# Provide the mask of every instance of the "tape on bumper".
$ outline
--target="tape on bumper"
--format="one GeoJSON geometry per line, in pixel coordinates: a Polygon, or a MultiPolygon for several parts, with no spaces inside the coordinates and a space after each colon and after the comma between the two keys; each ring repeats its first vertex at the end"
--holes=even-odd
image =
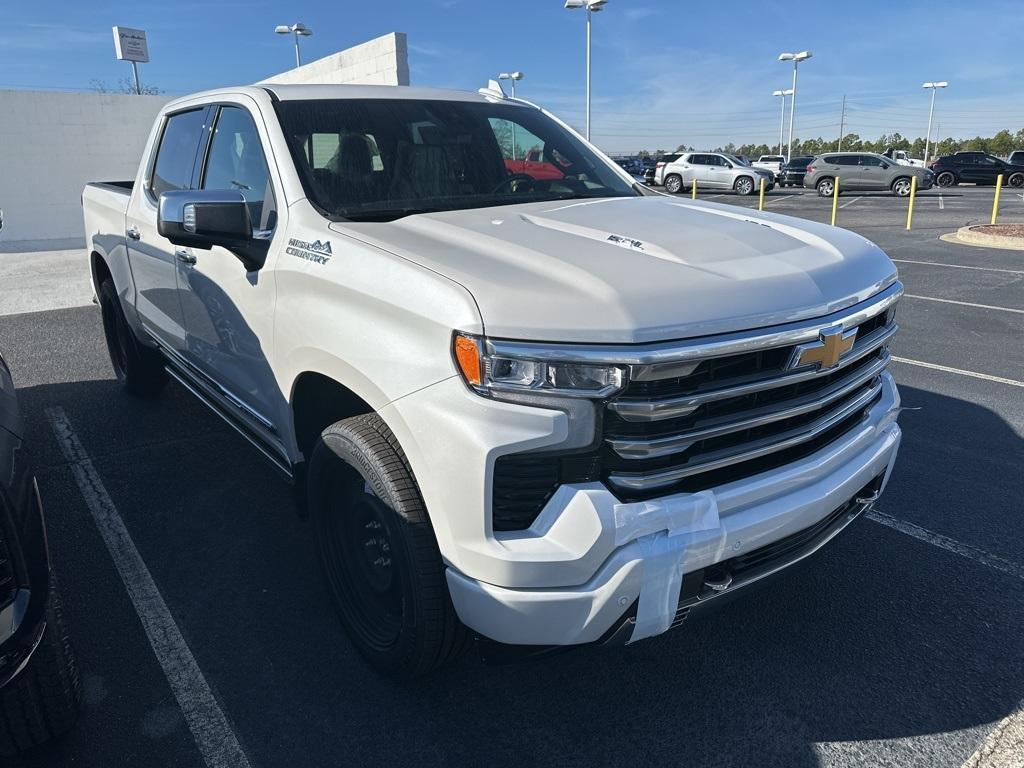
{"type": "Polygon", "coordinates": [[[615,539],[617,547],[636,539],[642,555],[643,572],[635,627],[629,642],[660,634],[668,629],[675,616],[688,552],[698,533],[720,529],[719,511],[713,491],[698,492],[654,501],[614,505],[615,539]]]}

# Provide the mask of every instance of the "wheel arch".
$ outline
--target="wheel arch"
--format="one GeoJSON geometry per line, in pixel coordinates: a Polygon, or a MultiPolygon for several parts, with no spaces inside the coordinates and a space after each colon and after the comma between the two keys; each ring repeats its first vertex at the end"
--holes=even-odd
{"type": "Polygon", "coordinates": [[[292,383],[290,399],[292,423],[298,453],[302,460],[309,461],[317,439],[325,428],[343,419],[376,412],[377,408],[363,395],[340,381],[334,376],[315,370],[305,370],[297,375],[292,383]]]}

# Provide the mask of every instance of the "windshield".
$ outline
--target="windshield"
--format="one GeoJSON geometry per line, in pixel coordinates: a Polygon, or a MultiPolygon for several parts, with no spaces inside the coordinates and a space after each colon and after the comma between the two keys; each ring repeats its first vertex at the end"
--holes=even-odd
{"type": "Polygon", "coordinates": [[[276,102],[276,109],[307,196],[330,219],[364,221],[390,221],[410,214],[544,201],[639,195],[631,185],[563,127],[534,108],[502,103],[393,99],[341,99],[276,102]]]}

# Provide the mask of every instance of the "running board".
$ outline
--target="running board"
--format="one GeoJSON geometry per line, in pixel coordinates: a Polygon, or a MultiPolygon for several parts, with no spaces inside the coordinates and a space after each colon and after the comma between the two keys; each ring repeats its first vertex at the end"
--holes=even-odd
{"type": "Polygon", "coordinates": [[[290,481],[295,481],[295,476],[292,466],[272,449],[256,436],[252,434],[222,409],[217,404],[169,363],[165,368],[166,373],[176,381],[224,421],[263,455],[279,471],[290,481]]]}

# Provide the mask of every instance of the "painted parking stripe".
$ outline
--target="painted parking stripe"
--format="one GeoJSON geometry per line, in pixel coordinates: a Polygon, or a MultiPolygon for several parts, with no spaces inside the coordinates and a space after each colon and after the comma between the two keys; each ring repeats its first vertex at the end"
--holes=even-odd
{"type": "Polygon", "coordinates": [[[951,373],[993,382],[1024,388],[1024,381],[1020,381],[1012,379],[937,364],[906,358],[895,356],[890,357],[895,362],[951,373]]]}
{"type": "Polygon", "coordinates": [[[249,762],[169,610],[145,563],[137,550],[121,517],[106,490],[98,473],[61,407],[46,408],[46,413],[61,449],[125,586],[152,648],[208,768],[250,768],[249,762]]]}
{"type": "Polygon", "coordinates": [[[863,199],[860,197],[856,197],[839,206],[839,208],[844,208],[850,205],[851,205],[861,199],[863,199]]]}
{"type": "Polygon", "coordinates": [[[980,267],[980,266],[954,264],[927,261],[893,258],[892,261],[899,263],[907,263],[943,267],[971,270],[986,271],[1019,275],[1024,275],[1024,270],[1016,270],[1001,268],[980,267]]]}
{"type": "Polygon", "coordinates": [[[873,521],[923,542],[966,558],[1013,577],[1024,580],[1024,566],[980,549],[891,516],[874,508],[867,513],[867,517],[873,521]]]}
{"type": "Polygon", "coordinates": [[[1011,308],[975,303],[909,294],[904,294],[904,297],[914,299],[945,303],[962,306],[1014,313],[1019,314],[1024,314],[1024,309],[1011,308]]]}
{"type": "Polygon", "coordinates": [[[765,202],[765,206],[788,199],[796,197],[801,197],[802,195],[796,193],[773,197],[765,202]]]}

